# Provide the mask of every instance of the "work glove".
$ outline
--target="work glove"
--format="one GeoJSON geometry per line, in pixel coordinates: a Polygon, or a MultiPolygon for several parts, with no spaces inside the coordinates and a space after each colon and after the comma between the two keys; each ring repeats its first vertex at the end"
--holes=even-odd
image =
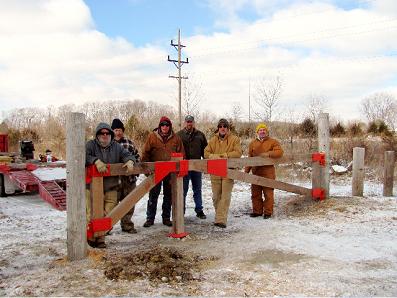
{"type": "Polygon", "coordinates": [[[268,152],[263,152],[265,153],[261,153],[260,156],[263,157],[270,157],[270,153],[268,152]]]}
{"type": "Polygon", "coordinates": [[[99,159],[98,158],[95,162],[95,165],[99,173],[105,173],[107,170],[107,165],[99,159]]]}
{"type": "Polygon", "coordinates": [[[220,158],[220,155],[218,154],[210,154],[209,157],[209,159],[216,159],[220,158]]]}
{"type": "Polygon", "coordinates": [[[126,172],[128,173],[132,173],[134,170],[134,164],[132,160],[129,160],[121,167],[126,168],[126,172]]]}

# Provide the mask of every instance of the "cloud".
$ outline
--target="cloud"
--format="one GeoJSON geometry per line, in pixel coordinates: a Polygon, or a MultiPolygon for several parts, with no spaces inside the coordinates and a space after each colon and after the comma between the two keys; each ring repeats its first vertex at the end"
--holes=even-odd
{"type": "MultiPolygon", "coordinates": [[[[215,30],[210,34],[198,34],[182,38],[184,53],[191,62],[182,68],[201,84],[205,95],[203,107],[221,116],[231,112],[232,102],[240,102],[244,110],[248,112],[248,86],[251,81],[251,100],[255,95],[256,85],[261,81],[280,76],[284,82],[280,106],[300,110],[305,109],[305,99],[311,94],[319,94],[326,99],[331,112],[347,119],[360,117],[358,106],[362,98],[372,93],[386,90],[397,96],[396,84],[397,62],[397,22],[390,10],[396,11],[394,1],[375,1],[366,8],[342,9],[330,3],[317,2],[269,1],[218,1],[210,1],[211,9],[219,10],[219,21],[225,25],[223,32],[215,30]],[[256,19],[252,21],[241,17],[247,7],[256,12],[256,19]]],[[[2,109],[17,107],[57,105],[68,103],[81,103],[88,100],[131,99],[153,100],[162,103],[175,104],[176,81],[167,77],[176,73],[174,66],[166,61],[167,54],[175,54],[168,44],[138,47],[122,38],[111,38],[96,29],[88,7],[81,0],[58,0],[20,1],[3,2],[0,12],[0,102],[2,109]]]]}

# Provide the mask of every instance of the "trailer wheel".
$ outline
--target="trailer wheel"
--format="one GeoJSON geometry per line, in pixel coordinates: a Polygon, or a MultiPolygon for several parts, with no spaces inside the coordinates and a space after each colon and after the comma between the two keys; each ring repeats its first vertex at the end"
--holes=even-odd
{"type": "Polygon", "coordinates": [[[4,174],[0,174],[0,197],[6,197],[5,187],[4,178],[4,174]]]}

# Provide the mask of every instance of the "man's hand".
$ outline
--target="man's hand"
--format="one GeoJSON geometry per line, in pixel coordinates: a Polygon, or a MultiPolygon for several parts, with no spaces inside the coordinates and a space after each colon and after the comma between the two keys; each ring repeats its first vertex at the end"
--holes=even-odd
{"type": "Polygon", "coordinates": [[[105,173],[107,170],[107,165],[99,159],[98,158],[95,162],[95,165],[99,173],[105,173]]]}
{"type": "Polygon", "coordinates": [[[220,154],[219,157],[220,158],[228,158],[227,153],[222,153],[224,154],[220,154]]]}
{"type": "Polygon", "coordinates": [[[251,171],[251,167],[245,167],[244,171],[245,173],[249,173],[251,171]]]}
{"type": "Polygon", "coordinates": [[[260,156],[263,157],[270,157],[270,156],[269,152],[263,152],[265,153],[261,153],[260,156]]]}
{"type": "Polygon", "coordinates": [[[209,157],[209,159],[216,159],[220,158],[220,155],[218,154],[210,154],[209,157]]]}
{"type": "Polygon", "coordinates": [[[134,164],[132,160],[128,160],[122,167],[127,169],[126,170],[127,174],[129,174],[133,172],[134,170],[134,164]]]}

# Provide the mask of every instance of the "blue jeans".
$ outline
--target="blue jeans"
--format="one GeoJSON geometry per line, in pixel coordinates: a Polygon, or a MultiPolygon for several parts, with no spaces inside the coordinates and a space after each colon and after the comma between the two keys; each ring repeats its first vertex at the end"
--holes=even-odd
{"type": "Polygon", "coordinates": [[[158,198],[161,190],[161,186],[163,186],[163,193],[162,216],[163,219],[170,219],[171,215],[171,210],[172,196],[171,189],[170,176],[168,175],[161,181],[152,188],[149,193],[149,198],[147,206],[147,220],[154,220],[156,215],[158,198]]]}
{"type": "Polygon", "coordinates": [[[186,201],[186,197],[189,187],[189,181],[191,180],[192,184],[194,203],[195,201],[195,212],[197,213],[203,211],[202,200],[202,173],[200,172],[193,171],[189,171],[187,175],[183,177],[183,181],[184,203],[184,209],[185,211],[186,201]]]}

